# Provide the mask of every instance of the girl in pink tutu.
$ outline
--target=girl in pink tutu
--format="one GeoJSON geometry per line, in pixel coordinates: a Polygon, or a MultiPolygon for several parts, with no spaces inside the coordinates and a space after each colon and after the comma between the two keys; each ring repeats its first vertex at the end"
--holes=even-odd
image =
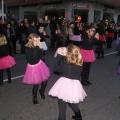
{"type": "Polygon", "coordinates": [[[81,51],[83,62],[83,68],[81,76],[82,76],[82,80],[81,83],[86,86],[89,85],[93,84],[88,80],[89,79],[89,75],[91,63],[95,61],[96,59],[93,49],[93,46],[95,43],[98,44],[100,43],[99,38],[99,34],[94,32],[96,31],[95,30],[92,25],[87,25],[89,26],[86,26],[85,34],[81,43],[82,46],[81,51]]]}
{"type": "MultiPolygon", "coordinates": [[[[58,53],[57,57],[55,58],[57,63],[61,66],[61,69],[62,75],[53,86],[50,90],[48,94],[53,97],[57,98],[58,102],[59,110],[59,115],[58,120],[66,120],[66,110],[67,104],[68,104],[75,114],[75,115],[71,117],[76,120],[82,120],[82,118],[80,110],[78,107],[78,103],[83,101],[87,95],[82,86],[80,82],[80,80],[81,74],[80,74],[82,63],[83,63],[82,58],[80,53],[80,49],[77,46],[73,45],[69,45],[66,50],[64,48],[65,52],[58,51],[57,53],[58,53]],[[66,54],[61,54],[64,53],[65,53],[66,51],[66,54]]],[[[56,71],[57,73],[57,69],[56,67],[56,71]]]]}
{"type": "Polygon", "coordinates": [[[16,64],[16,63],[13,57],[9,55],[10,53],[10,52],[7,42],[6,37],[4,35],[0,34],[0,85],[3,85],[3,76],[4,70],[6,70],[8,77],[8,83],[11,83],[11,73],[10,68],[16,64]]]}
{"type": "Polygon", "coordinates": [[[37,92],[40,84],[41,84],[41,89],[39,89],[40,94],[42,99],[45,99],[45,97],[44,93],[47,83],[48,78],[50,77],[50,73],[48,68],[45,63],[40,59],[42,59],[43,49],[42,51],[42,46],[40,42],[40,38],[39,35],[32,33],[28,36],[28,43],[24,46],[26,46],[25,51],[26,58],[28,63],[27,66],[26,70],[25,75],[22,82],[26,84],[34,85],[33,86],[32,92],[33,94],[33,102],[34,104],[38,104],[37,96],[37,92]]]}

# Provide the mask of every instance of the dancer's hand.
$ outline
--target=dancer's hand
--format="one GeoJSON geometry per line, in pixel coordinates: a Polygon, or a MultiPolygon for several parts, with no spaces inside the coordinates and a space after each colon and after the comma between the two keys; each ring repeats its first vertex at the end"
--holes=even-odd
{"type": "Polygon", "coordinates": [[[67,51],[66,47],[61,47],[57,49],[57,54],[59,54],[63,56],[66,56],[67,51]]]}
{"type": "Polygon", "coordinates": [[[97,32],[95,35],[95,38],[99,40],[99,34],[97,32]]]}

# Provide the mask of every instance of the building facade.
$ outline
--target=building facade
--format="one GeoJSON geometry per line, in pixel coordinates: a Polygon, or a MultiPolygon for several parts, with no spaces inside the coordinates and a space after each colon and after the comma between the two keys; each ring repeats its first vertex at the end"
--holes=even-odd
{"type": "MultiPolygon", "coordinates": [[[[9,4],[8,5],[8,14],[10,14],[14,13],[15,16],[17,20],[21,21],[25,18],[26,18],[31,21],[32,20],[36,21],[37,23],[38,18],[42,18],[48,20],[46,19],[51,19],[52,16],[56,16],[58,20],[61,16],[65,18],[65,20],[69,20],[71,21],[77,19],[78,16],[81,16],[81,21],[84,22],[98,22],[103,19],[104,20],[108,22],[109,21],[112,19],[114,19],[115,23],[120,21],[120,5],[116,2],[120,0],[116,0],[113,5],[112,0],[101,0],[101,2],[98,2],[98,0],[89,0],[83,1],[75,0],[58,0],[54,1],[50,0],[44,0],[44,2],[39,0],[32,1],[30,0],[26,0],[23,2],[19,3],[19,2],[16,4],[9,3],[10,1],[7,3],[7,1],[8,0],[6,0],[6,4],[9,4]]],[[[17,0],[19,1],[21,0],[17,0]]]]}

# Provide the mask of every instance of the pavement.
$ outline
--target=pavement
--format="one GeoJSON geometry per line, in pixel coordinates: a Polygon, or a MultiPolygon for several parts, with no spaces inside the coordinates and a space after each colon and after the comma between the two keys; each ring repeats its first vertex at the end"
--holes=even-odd
{"type": "MultiPolygon", "coordinates": [[[[47,57],[46,63],[49,67],[51,72],[51,76],[49,80],[48,79],[48,84],[45,93],[46,99],[44,100],[41,99],[39,93],[38,94],[38,98],[39,104],[35,106],[32,102],[32,87],[33,86],[29,85],[22,84],[23,75],[24,75],[27,63],[25,57],[25,55],[16,55],[14,56],[17,64],[12,68],[11,67],[12,79],[12,83],[10,84],[7,83],[7,77],[5,72],[4,75],[4,85],[0,87],[0,120],[57,120],[58,118],[58,109],[57,100],[52,98],[48,96],[48,93],[50,89],[59,77],[59,76],[55,75],[52,73],[53,65],[54,57],[53,59],[54,52],[47,51],[46,59],[47,57]]],[[[93,83],[91,86],[83,86],[88,96],[87,97],[83,102],[79,104],[79,108],[80,108],[83,119],[84,120],[120,120],[120,97],[119,99],[120,93],[120,75],[117,74],[117,70],[119,66],[118,63],[120,59],[120,56],[116,56],[116,50],[115,52],[116,45],[117,44],[113,43],[113,48],[109,49],[105,49],[105,58],[101,59],[97,59],[91,66],[90,76],[89,80],[93,83]]],[[[67,120],[72,120],[71,116],[73,115],[73,111],[68,107],[67,106],[66,119],[67,120]]]]}

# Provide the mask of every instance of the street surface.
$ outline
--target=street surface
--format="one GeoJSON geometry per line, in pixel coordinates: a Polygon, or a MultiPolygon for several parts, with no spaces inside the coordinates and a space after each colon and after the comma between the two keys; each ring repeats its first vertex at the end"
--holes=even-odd
{"type": "MultiPolygon", "coordinates": [[[[57,120],[58,118],[58,109],[57,100],[52,98],[48,96],[48,92],[55,82],[59,77],[59,76],[53,74],[52,72],[54,57],[53,59],[54,52],[47,51],[46,55],[47,61],[46,59],[46,63],[49,67],[51,72],[51,76],[48,82],[48,84],[45,93],[46,99],[44,100],[41,99],[39,93],[38,94],[39,105],[34,105],[32,102],[32,86],[22,84],[23,75],[24,75],[27,63],[24,55],[20,55],[20,54],[15,56],[15,59],[17,63],[11,70],[12,76],[12,83],[8,84],[6,79],[7,77],[5,72],[4,75],[4,85],[0,87],[0,120],[57,120]]],[[[79,104],[79,108],[81,109],[81,113],[83,118],[83,120],[120,120],[120,97],[119,99],[120,93],[120,75],[117,74],[117,70],[119,66],[118,63],[120,59],[120,56],[116,56],[116,45],[117,44],[113,43],[113,48],[107,50],[105,45],[105,58],[103,59],[97,59],[91,66],[90,78],[89,79],[93,84],[90,86],[84,86],[84,88],[88,96],[87,97],[84,101],[84,102],[79,104]]],[[[68,107],[67,109],[66,116],[67,116],[66,120],[72,120],[71,116],[73,115],[73,111],[68,107]]]]}

